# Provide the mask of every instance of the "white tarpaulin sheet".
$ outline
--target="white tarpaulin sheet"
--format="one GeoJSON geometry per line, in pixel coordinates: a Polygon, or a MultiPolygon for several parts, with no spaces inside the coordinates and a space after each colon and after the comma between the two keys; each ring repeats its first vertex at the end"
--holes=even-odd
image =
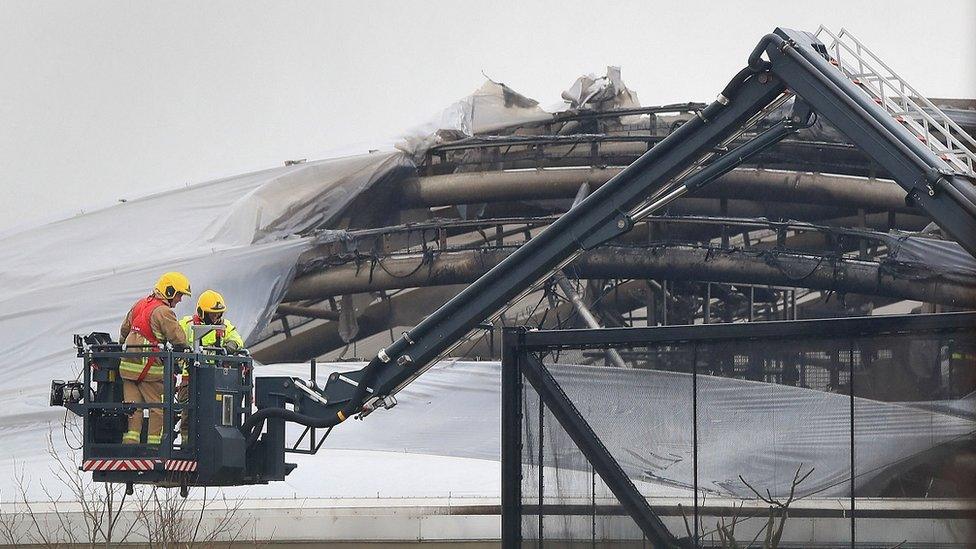
{"type": "Polygon", "coordinates": [[[427,149],[442,142],[464,138],[518,124],[549,119],[553,115],[542,109],[534,99],[527,98],[503,84],[487,80],[480,88],[470,95],[457,101],[426,123],[412,129],[402,136],[396,147],[416,158],[420,158],[427,149]]]}
{"type": "MultiPolygon", "coordinates": [[[[850,456],[850,396],[776,384],[698,375],[698,465],[699,489],[718,495],[752,497],[752,493],[739,479],[740,475],[756,488],[768,489],[775,495],[788,495],[797,468],[814,471],[797,490],[797,495],[843,496],[849,494],[850,456]]],[[[654,370],[614,369],[574,366],[554,366],[549,369],[622,466],[633,478],[690,489],[693,484],[692,425],[692,375],[654,370]]],[[[873,479],[886,468],[916,456],[940,444],[970,438],[976,429],[974,421],[904,405],[855,397],[854,421],[857,489],[873,479]]]]}
{"type": "Polygon", "coordinates": [[[579,77],[570,88],[562,92],[561,97],[569,103],[569,107],[575,109],[587,109],[602,110],[636,108],[641,106],[635,92],[626,87],[622,80],[620,67],[608,66],[604,77],[590,74],[579,77]]]}
{"type": "Polygon", "coordinates": [[[568,108],[584,110],[608,110],[641,107],[636,94],[623,83],[620,67],[608,66],[604,77],[590,74],[577,78],[570,88],[561,93],[562,102],[542,108],[536,100],[523,95],[504,84],[488,79],[473,93],[455,102],[423,124],[413,128],[400,137],[395,146],[418,161],[428,149],[442,143],[495,132],[510,133],[514,126],[553,119],[553,113],[562,112],[568,108]]]}
{"type": "MultiPolygon", "coordinates": [[[[815,470],[798,489],[797,495],[845,496],[849,489],[849,396],[808,389],[699,375],[699,486],[712,494],[751,497],[738,476],[777,495],[787,494],[797,466],[815,470]]],[[[559,365],[550,370],[626,472],[654,495],[686,494],[692,485],[691,375],[659,371],[559,365]]],[[[497,460],[500,455],[500,368],[498,363],[457,361],[439,363],[398,394],[399,405],[389,411],[378,411],[362,421],[349,421],[335,428],[324,446],[332,449],[371,450],[497,460]]],[[[861,487],[888,467],[944,443],[972,436],[976,421],[898,404],[855,398],[856,485],[861,487]]],[[[287,491],[312,496],[322,470],[328,467],[326,456],[291,456],[300,467],[288,477],[287,491]]],[[[262,369],[262,375],[291,375],[307,378],[308,367],[278,365],[262,369]]],[[[559,468],[589,471],[589,463],[571,461],[580,455],[578,451],[559,452],[559,468]]],[[[363,364],[319,365],[319,385],[324,385],[329,372],[361,368],[363,364]]],[[[360,476],[369,486],[376,471],[366,467],[345,472],[345,476],[360,476]]],[[[385,471],[385,482],[396,486],[398,475],[410,476],[410,471],[385,471]]],[[[277,488],[250,488],[250,493],[278,494],[277,488]]],[[[546,435],[552,441],[558,426],[549,425],[546,435]]],[[[301,431],[296,427],[291,432],[294,441],[301,431]]]]}
{"type": "MultiPolygon", "coordinates": [[[[351,420],[335,428],[318,455],[290,455],[288,460],[300,465],[284,482],[233,489],[228,493],[260,497],[373,496],[378,492],[390,496],[414,496],[418,473],[425,471],[422,495],[442,495],[475,486],[483,493],[486,486],[497,488],[497,472],[483,460],[497,460],[500,454],[500,368],[498,362],[441,362],[398,394],[399,405],[389,411],[378,411],[362,421],[351,420]],[[476,459],[417,461],[422,455],[476,459]],[[371,451],[346,460],[349,451],[371,451]],[[335,474],[336,459],[342,459],[341,474],[335,474]],[[420,464],[439,463],[433,470],[420,464]],[[469,483],[456,480],[474,475],[469,483]]],[[[711,493],[739,496],[750,495],[737,479],[740,474],[756,487],[769,488],[774,495],[787,491],[797,465],[816,469],[797,493],[824,496],[846,496],[849,461],[848,396],[801,388],[699,376],[699,484],[711,493]]],[[[627,370],[561,365],[551,369],[611,452],[648,495],[687,495],[692,482],[690,379],[689,375],[647,370],[627,370]]],[[[884,469],[938,445],[971,435],[976,424],[971,420],[895,404],[857,398],[855,419],[859,487],[884,469]]],[[[10,500],[17,468],[28,467],[33,493],[41,498],[40,486],[57,486],[50,459],[43,455],[46,434],[53,428],[54,439],[63,439],[59,422],[18,422],[19,427],[4,429],[4,449],[0,456],[0,486],[6,487],[0,498],[10,500]]],[[[258,375],[288,375],[307,379],[308,365],[275,365],[263,367],[258,375]]],[[[363,363],[319,364],[319,385],[324,385],[329,372],[361,369],[363,363]]],[[[578,451],[560,452],[560,469],[589,471],[589,464],[572,462],[578,451]]],[[[547,425],[546,439],[557,440],[558,425],[547,425]]],[[[292,425],[289,436],[295,441],[302,429],[292,425]]]]}
{"type": "MultiPolygon", "coordinates": [[[[46,406],[51,379],[73,379],[81,368],[72,346],[72,334],[105,331],[116,337],[124,314],[137,299],[148,294],[158,275],[174,269],[186,273],[196,294],[210,287],[221,292],[229,304],[229,316],[245,338],[265,326],[292,278],[299,255],[310,246],[312,238],[288,236],[318,227],[329,226],[357,196],[385,177],[413,173],[412,164],[400,153],[383,153],[305,163],[226,178],[123,203],[116,206],[0,237],[0,424],[0,439],[7,441],[14,432],[30,434],[33,451],[42,445],[48,421],[59,422],[64,411],[46,406]]],[[[177,307],[177,316],[191,314],[195,302],[191,297],[177,307]]],[[[0,449],[0,461],[19,451],[5,444],[0,449]]]]}

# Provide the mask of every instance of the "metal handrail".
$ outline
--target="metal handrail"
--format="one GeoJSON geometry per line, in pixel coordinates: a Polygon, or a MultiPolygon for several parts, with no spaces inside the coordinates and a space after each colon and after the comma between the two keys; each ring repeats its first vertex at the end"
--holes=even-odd
{"type": "MultiPolygon", "coordinates": [[[[85,390],[83,400],[75,405],[80,410],[86,423],[85,432],[87,437],[88,430],[87,423],[90,419],[89,412],[93,410],[156,409],[163,409],[163,434],[161,442],[152,454],[159,459],[169,459],[178,451],[171,437],[174,425],[172,414],[187,409],[187,404],[176,401],[175,371],[176,361],[182,359],[198,366],[213,364],[217,367],[238,368],[246,363],[250,359],[240,356],[220,355],[203,352],[180,352],[164,349],[160,350],[154,345],[137,345],[123,346],[115,343],[90,345],[80,350],[79,357],[84,357],[83,376],[85,390]],[[157,358],[163,366],[163,402],[91,402],[94,381],[92,373],[98,359],[146,359],[151,357],[157,358]]],[[[100,443],[88,442],[85,446],[85,458],[102,456],[88,456],[88,450],[96,448],[103,450],[121,449],[125,446],[121,443],[100,443]]],[[[145,449],[153,446],[139,443],[131,446],[145,449]]],[[[250,385],[250,370],[244,373],[250,385]]],[[[245,413],[250,413],[249,408],[245,408],[245,413]]],[[[185,447],[181,446],[178,450],[183,451],[185,447]]]]}
{"type": "Polygon", "coordinates": [[[882,107],[900,119],[931,150],[960,170],[973,176],[976,159],[976,140],[937,107],[903,79],[844,27],[837,35],[821,25],[815,35],[827,34],[833,41],[827,48],[832,50],[838,67],[850,78],[858,83],[870,95],[881,102],[882,107]],[[865,54],[890,74],[886,77],[865,59],[865,54]],[[846,51],[857,63],[856,72],[842,52],[846,51]],[[897,96],[894,105],[885,90],[887,86],[897,96]],[[969,148],[957,135],[969,143],[969,148]],[[938,130],[938,135],[933,134],[932,129],[938,130]],[[850,40],[854,45],[847,43],[844,39],[850,40]],[[918,105],[917,101],[921,102],[925,108],[918,105]],[[938,120],[929,111],[937,114],[938,120]],[[924,123],[919,123],[916,118],[924,123]]]}
{"type": "Polygon", "coordinates": [[[958,132],[976,149],[976,140],[971,136],[949,117],[917,90],[899,76],[882,60],[862,43],[845,28],[842,28],[839,35],[848,37],[862,50],[869,55],[896,79],[903,88],[907,88],[911,93],[909,100],[913,102],[917,99],[922,101],[926,107],[941,114],[944,118],[944,122],[948,124],[950,128],[958,132]]]}
{"type": "MultiPolygon", "coordinates": [[[[909,113],[913,110],[924,120],[940,129],[949,138],[956,142],[963,150],[959,152],[965,152],[965,147],[952,136],[943,125],[915,103],[916,99],[924,103],[929,109],[938,113],[943,118],[942,122],[952,129],[958,132],[976,148],[976,141],[932,103],[909,84],[898,76],[893,70],[844,28],[837,36],[824,27],[820,27],[818,34],[822,32],[830,36],[835,41],[829,46],[837,52],[836,61],[841,64],[841,68],[850,73],[849,76],[860,79],[865,77],[879,81],[881,89],[872,89],[887,109],[889,97],[882,92],[885,85],[891,88],[903,102],[903,113],[909,113]],[[841,46],[858,61],[858,72],[845,68],[842,61],[841,46]],[[863,59],[862,54],[867,54],[887,71],[890,76],[885,76],[875,69],[863,59]],[[845,37],[854,42],[855,49],[841,39],[845,37]],[[905,93],[906,88],[912,93],[913,97],[905,93]],[[893,85],[892,80],[897,81],[898,86],[893,85]]],[[[947,146],[951,147],[952,142],[948,142],[947,146]]],[[[925,133],[930,136],[930,132],[925,133]]]]}

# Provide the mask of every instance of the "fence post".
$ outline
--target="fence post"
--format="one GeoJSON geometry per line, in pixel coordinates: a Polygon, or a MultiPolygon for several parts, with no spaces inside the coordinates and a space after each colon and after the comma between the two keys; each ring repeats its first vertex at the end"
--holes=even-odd
{"type": "Polygon", "coordinates": [[[522,500],[521,491],[522,469],[521,457],[522,451],[521,433],[522,421],[522,378],[519,353],[521,349],[520,343],[524,332],[523,328],[506,327],[503,332],[502,342],[501,429],[501,503],[502,545],[503,549],[515,549],[521,547],[521,530],[522,500]]]}

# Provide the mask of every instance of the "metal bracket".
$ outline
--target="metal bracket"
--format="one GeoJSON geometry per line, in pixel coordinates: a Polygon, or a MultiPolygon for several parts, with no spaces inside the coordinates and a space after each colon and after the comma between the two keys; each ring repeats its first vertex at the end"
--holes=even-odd
{"type": "Polygon", "coordinates": [[[584,236],[579,240],[579,244],[582,249],[587,250],[592,249],[614,238],[630,231],[633,227],[634,223],[630,216],[623,212],[617,211],[610,222],[590,233],[584,236]]]}
{"type": "MultiPolygon", "coordinates": [[[[342,381],[355,387],[359,387],[359,383],[344,375],[337,375],[337,379],[342,381]]],[[[366,387],[366,392],[372,393],[373,389],[366,387]]]]}
{"type": "Polygon", "coordinates": [[[952,170],[945,168],[935,169],[937,168],[931,168],[925,171],[926,187],[927,192],[930,197],[935,197],[946,183],[946,177],[951,177],[956,174],[952,170]]]}
{"type": "Polygon", "coordinates": [[[795,97],[794,102],[790,116],[790,126],[796,129],[808,127],[812,122],[813,117],[815,113],[810,105],[805,101],[798,97],[795,97]]]}
{"type": "Polygon", "coordinates": [[[387,409],[388,410],[396,406],[397,402],[394,396],[391,395],[375,397],[367,401],[363,406],[361,411],[354,418],[361,420],[379,408],[387,409]]]}
{"type": "MultiPolygon", "coordinates": [[[[294,378],[293,381],[295,387],[307,394],[309,398],[323,405],[327,405],[328,401],[322,395],[311,388],[305,385],[305,383],[297,378],[294,378]]],[[[346,376],[339,376],[344,378],[346,376]]]]}

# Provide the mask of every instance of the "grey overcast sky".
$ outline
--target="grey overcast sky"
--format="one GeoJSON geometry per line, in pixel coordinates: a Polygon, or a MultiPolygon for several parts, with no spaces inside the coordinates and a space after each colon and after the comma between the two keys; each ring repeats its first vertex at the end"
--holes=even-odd
{"type": "Polygon", "coordinates": [[[284,159],[322,157],[336,150],[365,152],[369,144],[388,140],[479,87],[484,74],[548,105],[579,75],[617,64],[643,104],[711,99],[740,67],[761,36],[779,25],[815,31],[821,23],[835,29],[845,25],[921,92],[932,97],[976,97],[976,1],[785,1],[533,2],[228,2],[59,2],[0,0],[0,230],[182,185],[279,165],[284,159]]]}

